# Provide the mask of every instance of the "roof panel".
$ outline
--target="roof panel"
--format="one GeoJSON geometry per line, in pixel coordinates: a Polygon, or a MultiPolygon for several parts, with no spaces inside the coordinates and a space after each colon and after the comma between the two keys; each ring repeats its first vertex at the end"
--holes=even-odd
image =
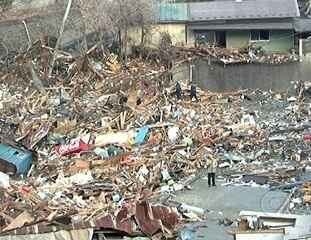
{"type": "Polygon", "coordinates": [[[284,30],[293,29],[293,24],[291,23],[286,22],[282,23],[278,22],[273,23],[269,22],[270,23],[235,23],[227,24],[229,23],[217,24],[213,23],[197,24],[193,24],[189,25],[189,29],[194,30],[257,30],[265,29],[270,30],[284,30]]]}
{"type": "Polygon", "coordinates": [[[223,1],[215,1],[195,3],[190,3],[189,7],[190,11],[190,19],[194,20],[198,20],[233,19],[249,19],[274,18],[284,18],[299,17],[300,15],[298,7],[297,0],[244,0],[241,2],[236,2],[235,0],[229,1],[221,0],[223,1]]]}

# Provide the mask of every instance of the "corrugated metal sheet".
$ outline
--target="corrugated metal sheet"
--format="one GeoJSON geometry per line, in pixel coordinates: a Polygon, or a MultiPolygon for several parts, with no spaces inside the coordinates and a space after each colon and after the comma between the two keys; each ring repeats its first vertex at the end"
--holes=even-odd
{"type": "Polygon", "coordinates": [[[188,19],[188,4],[186,3],[160,3],[158,6],[158,11],[159,15],[158,17],[160,22],[170,22],[183,21],[187,21],[188,19]]]}
{"type": "Polygon", "coordinates": [[[26,175],[30,168],[32,163],[32,157],[33,159],[32,153],[28,151],[24,151],[20,149],[17,149],[7,145],[1,144],[0,145],[0,159],[1,159],[16,166],[16,174],[18,175],[22,175],[20,174],[26,175]]]}

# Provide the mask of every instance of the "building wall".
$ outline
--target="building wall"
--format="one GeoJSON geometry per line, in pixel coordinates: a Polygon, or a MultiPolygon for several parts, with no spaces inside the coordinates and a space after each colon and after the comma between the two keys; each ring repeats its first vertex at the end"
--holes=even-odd
{"type": "Polygon", "coordinates": [[[187,29],[187,44],[191,46],[193,46],[195,42],[195,36],[194,31],[193,31],[189,29],[187,29]]]}
{"type": "Polygon", "coordinates": [[[227,48],[240,48],[247,47],[249,43],[249,31],[227,31],[226,34],[226,44],[227,48]]]}
{"type": "MultiPolygon", "coordinates": [[[[270,52],[290,52],[291,49],[294,48],[294,34],[292,30],[271,30],[270,33],[270,41],[262,42],[257,42],[253,44],[256,46],[262,46],[265,51],[270,52]]],[[[227,47],[230,48],[240,48],[247,47],[250,43],[250,31],[227,31],[227,47]]]]}

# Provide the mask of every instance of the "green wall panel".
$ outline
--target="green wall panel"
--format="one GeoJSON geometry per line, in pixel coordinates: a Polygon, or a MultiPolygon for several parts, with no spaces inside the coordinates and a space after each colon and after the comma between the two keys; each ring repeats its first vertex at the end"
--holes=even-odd
{"type": "Polygon", "coordinates": [[[294,48],[294,35],[293,31],[289,30],[271,30],[270,33],[270,41],[268,41],[250,42],[250,31],[227,31],[227,47],[230,48],[241,48],[246,47],[251,43],[255,45],[256,46],[262,46],[265,51],[270,52],[290,52],[291,49],[294,48]]]}

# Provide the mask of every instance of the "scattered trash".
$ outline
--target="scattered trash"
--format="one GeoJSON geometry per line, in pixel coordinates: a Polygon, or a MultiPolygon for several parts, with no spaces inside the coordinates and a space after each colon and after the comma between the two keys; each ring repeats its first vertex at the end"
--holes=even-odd
{"type": "Polygon", "coordinates": [[[301,238],[301,236],[309,236],[308,226],[310,228],[310,223],[311,217],[309,216],[298,215],[288,214],[272,213],[262,212],[242,211],[240,214],[239,228],[234,230],[230,231],[235,239],[293,239],[301,238]]]}
{"type": "Polygon", "coordinates": [[[73,139],[67,144],[63,145],[59,145],[55,146],[55,150],[59,155],[63,156],[80,153],[84,151],[88,151],[90,146],[79,137],[75,139],[73,139]]]}
{"type": "Polygon", "coordinates": [[[296,102],[297,100],[297,98],[295,97],[290,97],[286,100],[291,103],[293,102],[296,102]]]}
{"type": "Polygon", "coordinates": [[[187,228],[185,228],[181,230],[180,233],[180,240],[192,240],[196,239],[195,234],[195,230],[193,229],[187,228]]]}
{"type": "Polygon", "coordinates": [[[0,187],[5,188],[11,187],[10,186],[9,180],[10,181],[9,175],[8,175],[4,173],[0,172],[0,187]]]}
{"type": "Polygon", "coordinates": [[[171,143],[176,143],[176,142],[180,136],[180,132],[179,127],[170,127],[168,130],[168,137],[171,143]]]}
{"type": "Polygon", "coordinates": [[[149,127],[147,125],[146,127],[140,128],[135,137],[135,140],[134,141],[136,145],[139,145],[144,143],[146,138],[146,134],[147,135],[149,131],[149,127]]]}
{"type": "Polygon", "coordinates": [[[183,211],[191,211],[198,214],[203,215],[206,213],[206,209],[205,211],[204,209],[193,206],[192,206],[185,204],[181,204],[180,208],[182,212],[183,211]]]}

